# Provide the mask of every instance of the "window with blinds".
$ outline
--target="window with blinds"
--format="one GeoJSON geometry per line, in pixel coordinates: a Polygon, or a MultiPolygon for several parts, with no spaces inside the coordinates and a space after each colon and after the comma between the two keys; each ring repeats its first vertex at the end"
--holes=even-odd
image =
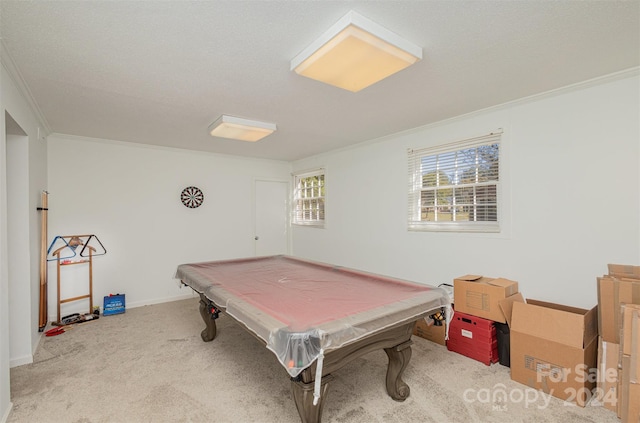
{"type": "Polygon", "coordinates": [[[292,221],[296,225],[324,226],[325,214],[325,172],[323,168],[312,172],[307,172],[294,175],[294,186],[293,201],[294,207],[292,221]]]}
{"type": "Polygon", "coordinates": [[[408,151],[409,191],[408,230],[476,232],[499,232],[499,210],[500,144],[502,131],[495,133],[436,147],[408,151]]]}

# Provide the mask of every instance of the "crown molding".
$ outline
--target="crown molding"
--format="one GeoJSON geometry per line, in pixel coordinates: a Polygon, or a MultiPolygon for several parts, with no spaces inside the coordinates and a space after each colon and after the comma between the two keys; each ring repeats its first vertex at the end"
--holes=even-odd
{"type": "Polygon", "coordinates": [[[7,47],[2,38],[0,38],[0,61],[3,66],[21,94],[27,103],[32,112],[42,127],[42,129],[39,134],[39,139],[48,136],[52,131],[50,126],[32,94],[26,82],[10,54],[9,53],[7,47]]]}
{"type": "Polygon", "coordinates": [[[302,162],[308,159],[325,157],[333,154],[387,141],[401,136],[419,132],[465,120],[475,116],[506,109],[569,93],[621,80],[640,76],[640,67],[634,67],[597,77],[539,93],[473,111],[412,128],[404,130],[333,150],[291,161],[294,162],[302,162]]]}

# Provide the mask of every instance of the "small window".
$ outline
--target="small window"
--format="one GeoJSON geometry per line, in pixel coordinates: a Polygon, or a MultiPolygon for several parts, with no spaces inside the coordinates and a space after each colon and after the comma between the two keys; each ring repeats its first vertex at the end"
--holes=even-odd
{"type": "Polygon", "coordinates": [[[409,207],[408,230],[476,232],[500,232],[499,212],[500,208],[499,197],[499,165],[501,132],[441,146],[408,151],[409,171],[409,207]]]}
{"type": "Polygon", "coordinates": [[[302,173],[294,175],[294,191],[293,196],[294,198],[293,223],[299,225],[324,226],[325,214],[325,172],[323,168],[315,171],[302,173]]]}

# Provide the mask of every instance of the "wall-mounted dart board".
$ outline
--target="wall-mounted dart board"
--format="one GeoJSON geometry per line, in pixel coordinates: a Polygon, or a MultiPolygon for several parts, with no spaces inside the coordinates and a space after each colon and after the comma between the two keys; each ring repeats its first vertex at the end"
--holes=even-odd
{"type": "Polygon", "coordinates": [[[189,186],[184,189],[181,194],[181,201],[183,205],[189,208],[196,208],[202,205],[204,198],[203,192],[198,188],[193,186],[189,186]]]}

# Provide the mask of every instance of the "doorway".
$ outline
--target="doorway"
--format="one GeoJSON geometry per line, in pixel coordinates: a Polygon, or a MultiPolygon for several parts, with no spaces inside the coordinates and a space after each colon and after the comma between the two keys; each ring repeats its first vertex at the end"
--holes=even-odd
{"type": "Polygon", "coordinates": [[[32,343],[32,335],[34,331],[32,324],[32,299],[30,270],[29,217],[29,169],[28,136],[16,121],[5,110],[6,149],[5,153],[7,216],[7,240],[9,325],[10,367],[31,363],[33,358],[32,343]]]}
{"type": "Polygon", "coordinates": [[[256,179],[254,182],[254,247],[255,255],[259,256],[285,254],[289,254],[289,219],[288,215],[289,203],[289,181],[256,179]]]}

